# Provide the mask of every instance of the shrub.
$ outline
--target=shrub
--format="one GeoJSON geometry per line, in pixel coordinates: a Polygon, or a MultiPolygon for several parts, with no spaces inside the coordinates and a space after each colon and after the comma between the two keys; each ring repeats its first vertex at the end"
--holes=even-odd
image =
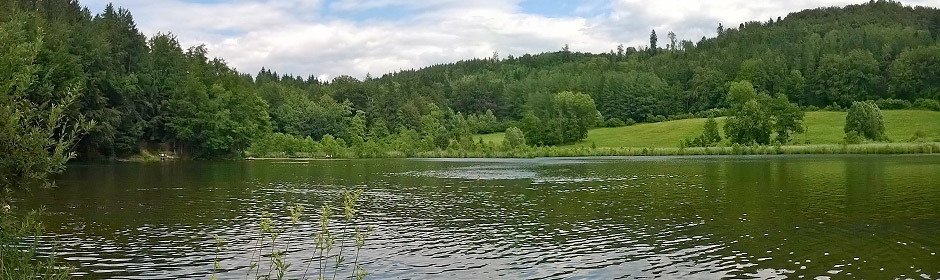
{"type": "Polygon", "coordinates": [[[511,127],[506,130],[504,135],[503,146],[509,150],[513,150],[525,146],[526,140],[524,134],[521,129],[515,127],[511,127]]]}
{"type": "Polygon", "coordinates": [[[664,116],[660,115],[647,115],[647,121],[651,123],[659,122],[663,122],[667,120],[668,119],[664,116]]]}
{"type": "Polygon", "coordinates": [[[840,105],[836,103],[832,103],[832,104],[827,106],[823,108],[823,110],[828,111],[842,111],[843,109],[840,105]]]}
{"type": "Polygon", "coordinates": [[[726,110],[718,108],[713,108],[707,110],[701,111],[693,115],[696,117],[699,118],[715,118],[720,117],[726,115],[726,110]]]}
{"type": "Polygon", "coordinates": [[[726,120],[724,129],[726,135],[732,143],[747,145],[758,144],[769,144],[773,126],[772,120],[770,116],[761,106],[756,100],[750,100],[736,110],[733,115],[726,120]]]}
{"type": "Polygon", "coordinates": [[[669,117],[666,119],[671,121],[674,120],[680,120],[696,118],[696,116],[692,114],[686,113],[682,114],[678,114],[669,116],[669,117]]]}
{"type": "Polygon", "coordinates": [[[255,140],[247,150],[247,155],[255,157],[267,157],[290,156],[296,156],[300,154],[304,154],[308,155],[317,152],[318,142],[309,137],[300,137],[288,134],[278,133],[271,133],[259,139],[255,140]]]}
{"type": "Polygon", "coordinates": [[[624,121],[620,119],[615,117],[615,118],[608,119],[605,123],[605,126],[608,127],[620,127],[625,126],[625,122],[624,121]]]}
{"type": "Polygon", "coordinates": [[[54,254],[50,256],[43,256],[39,253],[40,245],[36,237],[47,233],[39,219],[43,213],[42,209],[31,211],[24,215],[18,215],[4,206],[0,211],[0,279],[72,279],[69,275],[70,268],[54,254]]]}
{"type": "Polygon", "coordinates": [[[713,146],[718,143],[722,140],[718,126],[717,122],[712,118],[708,118],[705,123],[702,134],[696,137],[683,140],[680,144],[680,148],[691,147],[708,147],[713,146]]]}
{"type": "Polygon", "coordinates": [[[909,142],[927,142],[927,135],[924,131],[920,130],[919,130],[914,133],[914,134],[909,140],[909,142]]]}
{"type": "Polygon", "coordinates": [[[704,130],[702,136],[704,142],[706,146],[710,146],[721,141],[722,139],[718,126],[717,121],[713,118],[709,117],[706,121],[704,125],[704,130]]]}
{"type": "Polygon", "coordinates": [[[854,132],[865,138],[873,140],[885,140],[885,130],[883,116],[878,106],[874,102],[868,101],[866,102],[854,102],[848,111],[844,130],[847,135],[847,139],[849,133],[854,132]]]}
{"type": "Polygon", "coordinates": [[[520,128],[524,131],[526,139],[530,145],[553,145],[576,142],[587,137],[588,129],[597,123],[598,112],[593,99],[587,94],[568,92],[562,92],[552,95],[537,95],[528,101],[530,109],[523,116],[520,128]]]}
{"type": "Polygon", "coordinates": [[[918,99],[916,100],[915,100],[912,107],[921,109],[925,109],[935,111],[940,111],[940,101],[932,99],[918,99]]]}
{"type": "Polygon", "coordinates": [[[856,131],[851,131],[847,133],[846,134],[844,140],[845,145],[846,144],[860,144],[864,142],[864,138],[856,131]]]}
{"type": "Polygon", "coordinates": [[[874,102],[879,108],[891,110],[908,109],[912,107],[912,103],[906,100],[894,99],[882,99],[874,102]]]}
{"type": "Polygon", "coordinates": [[[327,133],[320,142],[321,150],[328,157],[336,157],[338,158],[345,157],[347,151],[345,142],[341,139],[338,139],[327,133]]]}

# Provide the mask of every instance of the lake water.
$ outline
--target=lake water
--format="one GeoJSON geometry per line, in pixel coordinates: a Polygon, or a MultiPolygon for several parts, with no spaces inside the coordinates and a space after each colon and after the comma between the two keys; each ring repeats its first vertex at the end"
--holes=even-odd
{"type": "Polygon", "coordinates": [[[45,206],[49,214],[44,221],[57,236],[42,238],[45,244],[56,243],[57,251],[85,278],[158,279],[177,278],[208,279],[217,252],[213,236],[219,235],[225,242],[219,254],[223,271],[216,276],[222,279],[245,279],[262,212],[286,216],[286,205],[297,203],[307,206],[303,224],[278,242],[289,241],[290,278],[299,278],[314,249],[314,235],[319,227],[316,209],[326,201],[337,201],[343,189],[363,189],[360,224],[374,227],[360,258],[371,279],[494,279],[795,278],[938,279],[940,269],[940,156],[846,156],[672,157],[468,160],[349,160],[293,162],[261,161],[239,162],[75,165],[57,179],[58,189],[35,191],[20,202],[28,207],[45,206]]]}

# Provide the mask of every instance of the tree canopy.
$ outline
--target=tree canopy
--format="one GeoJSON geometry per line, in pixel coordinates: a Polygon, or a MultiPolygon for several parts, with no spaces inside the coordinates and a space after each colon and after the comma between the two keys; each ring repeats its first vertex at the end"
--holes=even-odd
{"type": "Polygon", "coordinates": [[[788,141],[791,133],[800,133],[799,107],[849,106],[857,101],[889,99],[918,104],[936,104],[940,94],[940,9],[906,6],[894,1],[872,1],[864,4],[803,10],[771,22],[745,22],[732,29],[717,23],[719,36],[695,41],[681,40],[683,35],[661,29],[662,43],[652,30],[649,46],[610,46],[611,51],[597,54],[573,51],[569,48],[539,54],[471,59],[364,78],[341,76],[328,80],[281,73],[266,68],[253,75],[236,71],[220,58],[210,58],[205,46],[183,47],[172,34],[164,33],[147,38],[137,28],[131,11],[110,5],[96,15],[71,0],[17,0],[0,3],[0,23],[19,21],[33,27],[1,39],[8,45],[17,37],[39,38],[33,66],[4,65],[18,70],[35,68],[35,85],[22,90],[35,105],[58,99],[70,87],[79,92],[74,105],[64,113],[70,118],[84,116],[97,122],[77,145],[79,156],[90,159],[129,156],[145,148],[167,150],[197,158],[238,157],[253,144],[276,132],[299,139],[330,139],[337,144],[402,150],[473,147],[472,134],[502,131],[511,126],[519,127],[530,145],[553,145],[582,140],[588,128],[603,123],[652,122],[725,110],[757,123],[759,129],[751,132],[732,120],[725,125],[742,128],[727,136],[734,142],[768,143],[788,141]]]}

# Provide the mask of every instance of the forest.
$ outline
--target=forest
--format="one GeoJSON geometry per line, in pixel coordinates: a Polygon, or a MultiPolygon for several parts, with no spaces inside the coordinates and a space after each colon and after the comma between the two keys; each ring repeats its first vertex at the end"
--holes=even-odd
{"type": "MultiPolygon", "coordinates": [[[[474,140],[473,135],[507,131],[506,146],[550,146],[583,140],[589,128],[700,117],[742,116],[737,120],[750,120],[747,114],[768,116],[765,136],[734,132],[732,142],[743,144],[786,144],[791,133],[800,133],[801,111],[844,110],[858,101],[872,101],[883,109],[940,109],[940,9],[913,7],[890,1],[876,1],[855,5],[806,10],[781,17],[726,26],[715,22],[718,37],[684,40],[669,30],[651,30],[649,46],[612,46],[608,53],[581,53],[559,45],[559,51],[503,57],[497,55],[367,77],[340,76],[327,81],[264,69],[257,73],[238,72],[221,58],[211,58],[205,46],[182,46],[170,30],[147,38],[136,26],[131,11],[111,5],[96,14],[73,0],[13,0],[0,2],[0,88],[5,115],[28,114],[31,107],[38,111],[60,108],[63,119],[79,123],[87,132],[74,146],[79,160],[102,160],[124,158],[150,151],[163,151],[185,158],[206,159],[289,153],[366,157],[411,156],[420,151],[475,149],[485,144],[474,140]],[[749,95],[738,101],[734,91],[749,95]],[[71,104],[66,109],[54,104],[71,104]]],[[[726,124],[725,129],[752,127],[750,123],[726,124]]],[[[59,135],[73,130],[62,128],[52,134],[59,135]]],[[[2,122],[11,127],[18,121],[2,122]]]]}

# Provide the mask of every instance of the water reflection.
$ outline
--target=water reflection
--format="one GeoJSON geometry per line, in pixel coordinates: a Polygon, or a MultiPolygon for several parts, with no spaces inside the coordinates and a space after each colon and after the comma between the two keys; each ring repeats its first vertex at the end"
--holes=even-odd
{"type": "MultiPolygon", "coordinates": [[[[261,212],[283,213],[291,202],[306,205],[308,210],[335,199],[342,190],[355,187],[365,189],[364,222],[376,228],[364,251],[365,266],[376,279],[597,278],[745,278],[818,277],[851,278],[940,277],[940,171],[940,156],[785,156],[781,157],[627,158],[471,160],[357,160],[339,161],[135,164],[74,166],[58,180],[61,188],[37,192],[25,202],[34,206],[45,205],[52,213],[45,222],[58,228],[59,250],[87,278],[206,278],[211,271],[215,234],[227,240],[222,254],[223,278],[244,278],[261,212]]],[[[292,237],[288,260],[300,267],[312,251],[316,216],[292,237]]],[[[292,271],[290,276],[298,278],[303,271],[292,271]]]]}

